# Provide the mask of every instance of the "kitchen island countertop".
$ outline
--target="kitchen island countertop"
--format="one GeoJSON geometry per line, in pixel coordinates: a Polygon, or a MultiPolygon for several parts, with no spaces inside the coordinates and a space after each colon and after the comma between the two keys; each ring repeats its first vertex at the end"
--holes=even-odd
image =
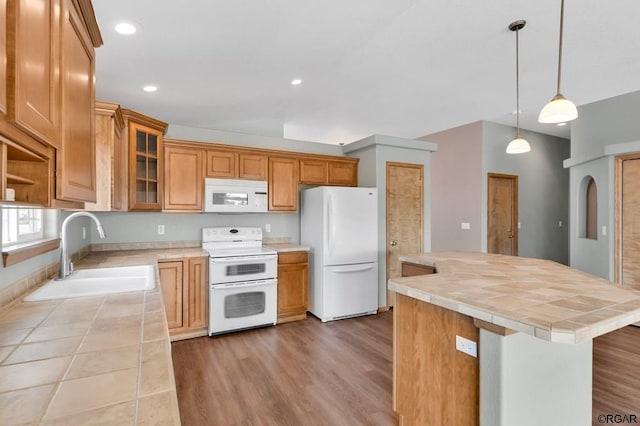
{"type": "MultiPolygon", "coordinates": [[[[156,288],[147,291],[36,302],[15,302],[0,311],[0,424],[85,424],[90,421],[108,424],[180,424],[168,330],[159,281],[156,273],[156,288]]],[[[160,260],[204,256],[208,255],[200,248],[184,248],[93,252],[76,264],[77,269],[99,267],[141,265],[154,265],[160,260]]]]}
{"type": "Polygon", "coordinates": [[[577,343],[589,340],[640,320],[640,291],[624,288],[609,281],[551,261],[511,256],[466,252],[440,252],[399,257],[401,261],[436,267],[437,274],[393,279],[389,280],[389,288],[398,293],[461,313],[488,323],[531,335],[547,341],[566,343],[577,343]]]}

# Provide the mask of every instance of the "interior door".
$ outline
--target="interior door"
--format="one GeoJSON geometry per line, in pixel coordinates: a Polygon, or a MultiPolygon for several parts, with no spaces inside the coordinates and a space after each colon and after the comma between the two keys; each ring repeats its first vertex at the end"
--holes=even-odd
{"type": "Polygon", "coordinates": [[[510,175],[489,173],[488,178],[487,201],[487,216],[488,220],[487,233],[487,252],[492,253],[510,255],[518,255],[518,229],[517,225],[518,217],[518,176],[510,175]]]}
{"type": "MultiPolygon", "coordinates": [[[[424,166],[419,164],[387,162],[386,167],[386,206],[387,216],[386,220],[387,236],[387,279],[401,277],[401,268],[399,256],[406,254],[414,254],[423,252],[424,200],[424,166]]],[[[395,299],[395,293],[387,290],[387,306],[393,306],[395,299]]]]}
{"type": "Polygon", "coordinates": [[[616,166],[616,196],[617,200],[616,231],[616,281],[622,284],[640,284],[640,185],[640,153],[617,157],[616,166]]]}

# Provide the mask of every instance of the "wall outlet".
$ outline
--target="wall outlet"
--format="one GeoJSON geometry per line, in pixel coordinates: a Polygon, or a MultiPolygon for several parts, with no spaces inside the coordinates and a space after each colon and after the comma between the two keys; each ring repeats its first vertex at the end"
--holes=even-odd
{"type": "Polygon", "coordinates": [[[470,230],[470,223],[464,222],[462,222],[461,225],[461,229],[464,230],[470,230]]]}
{"type": "Polygon", "coordinates": [[[563,224],[562,221],[559,221],[558,223],[558,227],[561,228],[562,228],[563,224]]]}
{"type": "Polygon", "coordinates": [[[518,222],[517,224],[517,228],[520,229],[521,229],[521,222],[518,222]]]}
{"type": "Polygon", "coordinates": [[[271,231],[271,225],[269,224],[265,224],[265,231],[266,233],[270,233],[271,231]]]}
{"type": "Polygon", "coordinates": [[[460,336],[456,335],[456,350],[460,351],[469,355],[473,357],[477,358],[477,342],[470,340],[460,336]]]}
{"type": "Polygon", "coordinates": [[[86,239],[86,227],[82,227],[82,238],[83,240],[86,239]]]}
{"type": "Polygon", "coordinates": [[[607,234],[607,228],[606,226],[602,226],[601,230],[601,234],[602,236],[606,236],[607,234]]]}
{"type": "Polygon", "coordinates": [[[158,235],[164,235],[165,231],[165,226],[163,225],[158,225],[157,231],[158,235]]]}

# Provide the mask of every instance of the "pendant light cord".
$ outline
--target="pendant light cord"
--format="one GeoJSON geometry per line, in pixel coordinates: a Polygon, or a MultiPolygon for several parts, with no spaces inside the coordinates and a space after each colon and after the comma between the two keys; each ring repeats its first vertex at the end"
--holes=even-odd
{"type": "Polygon", "coordinates": [[[517,96],[516,111],[517,133],[517,137],[520,138],[519,119],[520,112],[519,103],[519,31],[520,30],[516,29],[516,84],[516,92],[517,96]]]}
{"type": "Polygon", "coordinates": [[[563,43],[563,38],[564,4],[564,0],[561,0],[560,22],[559,43],[558,65],[557,88],[557,94],[560,94],[561,78],[562,57],[563,43]]]}

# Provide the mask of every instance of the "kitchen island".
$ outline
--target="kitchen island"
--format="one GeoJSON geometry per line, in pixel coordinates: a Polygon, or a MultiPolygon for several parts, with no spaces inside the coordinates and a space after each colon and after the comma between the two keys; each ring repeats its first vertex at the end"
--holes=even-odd
{"type": "Polygon", "coordinates": [[[394,409],[404,424],[422,424],[541,425],[591,425],[592,339],[640,320],[640,292],[623,288],[608,281],[550,261],[479,253],[443,252],[400,257],[400,261],[436,268],[436,274],[393,279],[389,280],[389,288],[399,294],[394,310],[394,409]],[[457,339],[468,352],[473,352],[473,343],[477,344],[477,358],[456,350],[456,335],[469,341],[457,339]]]}
{"type": "MultiPolygon", "coordinates": [[[[159,424],[176,425],[180,424],[167,323],[160,284],[156,276],[156,288],[145,291],[110,294],[92,297],[81,297],[38,302],[14,302],[0,311],[0,424],[159,424]]],[[[94,252],[77,264],[78,269],[115,266],[156,265],[159,260],[207,255],[199,248],[94,252]]]]}

